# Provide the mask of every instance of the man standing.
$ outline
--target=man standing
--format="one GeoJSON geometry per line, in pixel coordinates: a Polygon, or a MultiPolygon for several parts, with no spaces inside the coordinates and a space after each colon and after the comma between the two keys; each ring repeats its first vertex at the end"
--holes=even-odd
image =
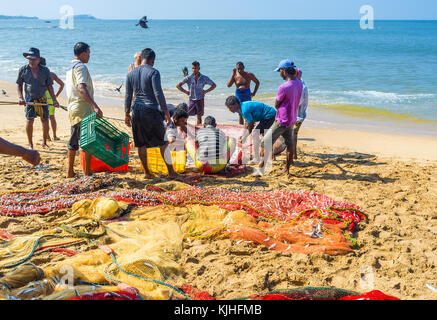
{"type": "Polygon", "coordinates": [[[307,115],[306,113],[308,105],[308,89],[305,83],[302,79],[302,74],[304,73],[300,70],[298,70],[298,74],[297,78],[301,81],[302,81],[303,87],[302,95],[299,106],[298,110],[297,121],[294,126],[294,142],[293,159],[297,161],[297,149],[298,133],[307,115]]]}
{"type": "MultiPolygon", "coordinates": [[[[245,71],[245,67],[243,62],[238,62],[236,66],[237,67],[233,69],[233,73],[227,85],[230,89],[235,82],[236,88],[235,96],[239,99],[241,103],[252,100],[252,99],[256,94],[259,88],[260,84],[259,80],[255,76],[253,73],[247,72],[245,71]],[[252,80],[255,84],[255,88],[253,92],[251,92],[251,84],[252,80]]],[[[245,123],[241,114],[239,114],[239,124],[242,125],[245,123]]]]}
{"type": "MultiPolygon", "coordinates": [[[[270,154],[271,150],[265,150],[264,146],[265,142],[271,140],[272,146],[280,136],[283,136],[287,149],[287,155],[286,166],[282,172],[289,174],[290,165],[293,164],[293,127],[297,119],[297,111],[302,94],[303,86],[301,81],[296,78],[296,68],[292,62],[288,59],[280,62],[279,67],[274,71],[279,71],[281,76],[286,82],[279,87],[275,105],[277,111],[276,120],[265,136],[261,144],[261,157],[264,158],[270,154]]],[[[259,167],[264,169],[264,161],[262,161],[259,167]]]]}
{"type": "Polygon", "coordinates": [[[40,65],[40,51],[36,48],[30,48],[29,52],[23,53],[24,57],[28,59],[28,65],[24,66],[20,68],[17,80],[17,88],[20,105],[26,105],[25,111],[27,120],[26,127],[26,131],[28,139],[29,149],[33,149],[33,127],[34,119],[38,116],[41,118],[43,130],[43,148],[48,148],[47,143],[49,132],[49,125],[48,121],[49,117],[49,107],[47,103],[46,91],[48,90],[53,99],[53,103],[54,107],[59,107],[59,104],[55,96],[53,89],[53,81],[50,75],[50,71],[47,67],[40,65]],[[23,84],[25,84],[25,99],[23,96],[23,84]]]}
{"type": "MultiPolygon", "coordinates": [[[[86,66],[90,59],[90,48],[88,44],[80,42],[75,45],[74,50],[75,58],[66,74],[66,85],[68,101],[68,115],[71,126],[71,136],[68,145],[68,172],[67,177],[71,178],[75,176],[74,168],[74,164],[76,153],[79,149],[81,122],[87,116],[95,112],[98,117],[102,118],[103,114],[100,108],[94,100],[94,92],[92,79],[86,66]]],[[[91,154],[84,151],[85,157],[85,164],[84,173],[87,177],[91,175],[90,164],[91,166],[91,154]]]]}
{"type": "Polygon", "coordinates": [[[178,90],[190,96],[189,97],[188,112],[189,116],[197,116],[197,125],[202,125],[202,118],[204,114],[204,98],[206,94],[212,91],[216,88],[216,84],[208,77],[200,73],[200,63],[196,61],[192,63],[192,69],[193,73],[185,78],[176,86],[178,90]],[[188,84],[188,91],[182,88],[183,84],[188,84]],[[204,90],[205,85],[210,85],[210,89],[204,90]]]}
{"type": "MultiPolygon", "coordinates": [[[[55,108],[53,105],[53,101],[52,97],[48,91],[46,91],[47,100],[49,105],[50,124],[52,128],[54,139],[56,141],[60,140],[57,136],[56,131],[57,133],[57,124],[55,116],[55,108]]],[[[57,83],[59,86],[58,92],[56,94],[56,98],[58,98],[62,92],[64,88],[65,84],[64,83],[55,73],[51,72],[50,71],[50,75],[53,81],[57,83]]],[[[46,66],[46,60],[45,58],[41,58],[40,65],[45,66],[46,66]]],[[[48,140],[51,141],[50,136],[49,134],[48,136],[48,140]]]]}
{"type": "Polygon", "coordinates": [[[162,155],[165,160],[169,174],[169,178],[178,178],[179,174],[176,174],[171,163],[171,154],[167,147],[168,143],[165,138],[166,130],[163,122],[164,118],[168,126],[170,126],[171,120],[167,109],[167,105],[161,85],[161,80],[159,71],[153,68],[156,56],[155,52],[151,49],[147,48],[142,51],[141,55],[142,61],[141,65],[136,68],[127,75],[126,84],[125,109],[125,122],[128,127],[132,127],[134,142],[138,149],[138,153],[143,166],[146,179],[152,178],[147,165],[147,148],[159,147],[162,155]],[[132,107],[133,94],[135,99],[132,107]],[[163,120],[162,111],[165,115],[163,120]]]}

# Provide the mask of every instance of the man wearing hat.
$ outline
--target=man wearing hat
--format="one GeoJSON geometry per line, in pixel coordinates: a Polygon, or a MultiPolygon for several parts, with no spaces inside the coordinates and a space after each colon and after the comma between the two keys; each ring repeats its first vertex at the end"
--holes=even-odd
{"type": "Polygon", "coordinates": [[[34,119],[38,116],[41,118],[43,130],[43,148],[48,148],[46,143],[49,135],[49,125],[48,121],[49,117],[49,107],[47,103],[46,91],[48,90],[53,99],[53,105],[59,108],[59,104],[54,93],[53,86],[53,81],[50,74],[50,71],[47,67],[40,65],[40,51],[36,48],[30,48],[28,52],[23,53],[23,56],[28,59],[28,64],[20,68],[17,80],[17,88],[20,105],[26,105],[25,112],[27,121],[26,126],[26,131],[28,139],[29,148],[33,150],[33,127],[34,119]],[[23,83],[24,85],[25,97],[23,97],[23,83]]]}
{"type": "MultiPolygon", "coordinates": [[[[271,141],[272,146],[280,136],[283,136],[287,149],[287,155],[286,166],[283,173],[289,174],[290,165],[293,164],[293,127],[297,120],[297,113],[302,94],[303,86],[302,82],[296,78],[297,69],[293,62],[287,59],[280,62],[278,68],[274,70],[280,73],[281,76],[286,82],[279,87],[275,105],[277,112],[275,122],[265,136],[261,144],[261,156],[264,160],[271,152],[271,150],[265,150],[264,145],[266,141],[271,141]]],[[[264,168],[264,161],[262,161],[259,168],[264,168]]]]}

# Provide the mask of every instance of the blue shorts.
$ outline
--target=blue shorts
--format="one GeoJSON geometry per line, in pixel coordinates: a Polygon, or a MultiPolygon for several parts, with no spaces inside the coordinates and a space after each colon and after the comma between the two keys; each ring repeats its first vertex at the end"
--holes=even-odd
{"type": "Polygon", "coordinates": [[[235,93],[236,97],[239,99],[241,103],[248,101],[252,101],[251,94],[251,90],[249,89],[244,90],[238,89],[237,89],[235,93]]]}

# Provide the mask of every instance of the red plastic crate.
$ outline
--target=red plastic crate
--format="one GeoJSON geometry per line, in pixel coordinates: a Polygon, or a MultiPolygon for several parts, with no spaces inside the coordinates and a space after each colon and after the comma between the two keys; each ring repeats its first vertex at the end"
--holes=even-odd
{"type": "MultiPolygon", "coordinates": [[[[129,164],[124,165],[117,168],[113,168],[106,164],[102,161],[92,156],[91,161],[91,171],[94,172],[127,172],[129,167],[129,164]]],[[[85,157],[84,153],[81,149],[80,152],[80,159],[81,167],[85,170],[85,157]]],[[[128,146],[128,156],[130,155],[131,143],[129,143],[128,146]]]]}

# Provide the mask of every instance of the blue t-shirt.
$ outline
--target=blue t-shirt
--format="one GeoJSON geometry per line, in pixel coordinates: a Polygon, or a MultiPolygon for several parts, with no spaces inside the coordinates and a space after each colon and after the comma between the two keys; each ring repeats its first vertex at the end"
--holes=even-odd
{"type": "Polygon", "coordinates": [[[275,117],[277,112],[276,109],[263,103],[254,101],[249,101],[241,103],[241,114],[245,120],[249,123],[255,122],[259,122],[263,120],[267,120],[275,117]]]}

